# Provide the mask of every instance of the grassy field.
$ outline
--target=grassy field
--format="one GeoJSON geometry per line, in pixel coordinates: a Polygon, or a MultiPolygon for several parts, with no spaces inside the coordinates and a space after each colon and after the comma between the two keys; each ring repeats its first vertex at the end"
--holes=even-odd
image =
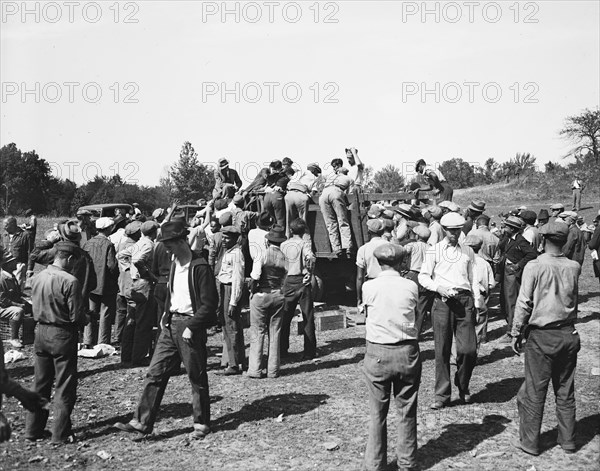
{"type": "MultiPolygon", "coordinates": [[[[190,440],[188,436],[192,429],[189,381],[184,374],[171,378],[164,398],[155,433],[145,438],[137,438],[116,431],[111,425],[118,421],[128,420],[139,396],[145,372],[144,368],[118,369],[118,357],[80,361],[79,398],[73,413],[75,432],[80,439],[76,444],[54,447],[46,441],[30,443],[23,439],[25,413],[14,399],[8,399],[3,408],[13,425],[14,433],[11,442],[0,445],[0,469],[146,469],[303,470],[360,469],[366,440],[368,419],[367,391],[361,369],[365,348],[365,330],[363,324],[345,329],[319,333],[319,359],[313,362],[301,361],[301,337],[292,337],[291,344],[292,357],[283,363],[280,378],[253,380],[246,377],[219,377],[214,372],[219,367],[220,334],[209,337],[209,379],[211,390],[213,433],[200,441],[190,440]],[[97,454],[105,451],[111,458],[103,459],[97,454]]],[[[515,396],[523,380],[523,358],[515,356],[509,346],[500,344],[496,340],[505,332],[505,322],[497,317],[497,304],[491,309],[490,342],[482,346],[470,389],[476,402],[468,406],[457,404],[440,411],[431,411],[428,407],[433,400],[434,358],[432,330],[427,331],[421,346],[423,373],[419,395],[418,456],[422,469],[517,470],[597,470],[600,457],[600,377],[591,372],[600,366],[600,286],[593,274],[588,253],[580,281],[580,312],[577,326],[582,342],[576,376],[578,434],[576,454],[566,455],[556,444],[556,423],[553,394],[549,392],[543,426],[543,454],[533,458],[510,447],[510,439],[516,434],[518,421],[515,396]]],[[[464,207],[477,195],[489,202],[491,215],[507,208],[500,202],[511,200],[510,208],[524,204],[536,210],[551,203],[511,197],[511,190],[495,187],[485,192],[457,192],[456,201],[464,207]]],[[[33,376],[31,345],[24,349],[29,359],[7,367],[11,376],[30,386],[33,376]]],[[[397,412],[391,410],[389,420],[389,461],[393,460],[397,412]]],[[[588,222],[598,209],[598,202],[583,212],[588,222]]],[[[39,233],[53,222],[42,219],[39,233]]],[[[348,306],[349,317],[353,319],[352,308],[348,306]]]]}

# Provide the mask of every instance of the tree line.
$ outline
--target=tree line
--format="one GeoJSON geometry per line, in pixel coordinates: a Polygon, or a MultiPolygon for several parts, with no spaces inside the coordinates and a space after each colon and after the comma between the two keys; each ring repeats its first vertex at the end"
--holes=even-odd
{"type": "MultiPolygon", "coordinates": [[[[53,177],[49,163],[34,151],[22,152],[14,142],[0,148],[0,210],[3,215],[19,215],[31,208],[35,213],[56,216],[73,215],[80,206],[99,203],[138,203],[142,212],[149,213],[157,207],[167,207],[175,198],[183,204],[191,204],[202,198],[210,199],[214,182],[213,169],[199,162],[198,156],[190,142],[186,141],[182,146],[178,160],[172,164],[156,186],[146,186],[125,182],[120,175],[99,176],[79,186],[72,180],[53,177]]],[[[443,162],[438,168],[452,186],[457,189],[502,182],[526,181],[542,171],[537,164],[537,158],[530,153],[522,152],[502,163],[497,162],[493,157],[487,158],[483,164],[468,162],[460,158],[452,158],[443,162]]],[[[550,161],[544,164],[544,171],[549,173],[564,172],[585,172],[592,168],[596,169],[600,161],[600,109],[592,110],[587,109],[575,116],[567,117],[559,135],[573,143],[574,147],[564,157],[573,157],[576,161],[566,166],[550,161]]],[[[376,171],[371,167],[366,167],[364,175],[366,190],[372,192],[397,192],[409,184],[400,168],[389,164],[376,171]]]]}

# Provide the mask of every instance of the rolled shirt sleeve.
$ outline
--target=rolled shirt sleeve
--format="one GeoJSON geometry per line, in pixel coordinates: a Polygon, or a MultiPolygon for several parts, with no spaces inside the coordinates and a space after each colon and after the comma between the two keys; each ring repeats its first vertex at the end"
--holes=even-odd
{"type": "Polygon", "coordinates": [[[232,282],[232,290],[230,300],[230,306],[236,306],[241,298],[243,286],[244,282],[245,264],[244,258],[242,253],[239,249],[234,252],[235,261],[233,265],[232,282]]]}
{"type": "Polygon", "coordinates": [[[422,265],[421,270],[418,276],[418,280],[421,285],[428,290],[433,292],[437,292],[439,284],[433,280],[433,274],[436,263],[436,253],[435,246],[431,246],[426,252],[424,261],[422,265]]]}
{"type": "Polygon", "coordinates": [[[518,297],[516,302],[512,329],[511,334],[514,337],[518,336],[523,325],[527,322],[531,315],[533,308],[535,281],[535,279],[532,266],[525,266],[522,277],[521,285],[518,297]]]}

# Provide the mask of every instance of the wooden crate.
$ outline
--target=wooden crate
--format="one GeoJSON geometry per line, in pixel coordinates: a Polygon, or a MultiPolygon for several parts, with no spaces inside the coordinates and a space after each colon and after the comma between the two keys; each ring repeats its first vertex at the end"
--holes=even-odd
{"type": "MultiPolygon", "coordinates": [[[[343,329],[347,328],[347,323],[346,312],[342,309],[337,308],[333,309],[331,307],[326,310],[315,312],[315,327],[316,331],[323,331],[343,329]]],[[[301,317],[295,316],[292,321],[291,332],[297,335],[303,335],[304,323],[301,317]]]]}
{"type": "MultiPolygon", "coordinates": [[[[34,334],[36,322],[32,317],[25,317],[22,325],[19,332],[19,337],[24,345],[28,345],[33,344],[34,340],[34,334]]],[[[10,329],[10,325],[8,319],[0,319],[0,340],[11,340],[10,329]]]]}

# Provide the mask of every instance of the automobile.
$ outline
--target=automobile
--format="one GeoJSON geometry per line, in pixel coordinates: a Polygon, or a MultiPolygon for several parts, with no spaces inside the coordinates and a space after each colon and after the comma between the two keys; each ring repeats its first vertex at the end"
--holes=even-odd
{"type": "Polygon", "coordinates": [[[185,205],[177,205],[175,209],[175,214],[183,214],[188,225],[194,217],[197,211],[204,208],[198,205],[188,204],[185,205]]]}
{"type": "Polygon", "coordinates": [[[83,206],[78,209],[78,213],[83,210],[89,210],[92,214],[91,218],[95,220],[101,217],[115,217],[116,213],[115,210],[119,209],[123,215],[126,215],[129,211],[133,209],[132,205],[125,203],[111,203],[107,204],[95,204],[83,206]]]}

